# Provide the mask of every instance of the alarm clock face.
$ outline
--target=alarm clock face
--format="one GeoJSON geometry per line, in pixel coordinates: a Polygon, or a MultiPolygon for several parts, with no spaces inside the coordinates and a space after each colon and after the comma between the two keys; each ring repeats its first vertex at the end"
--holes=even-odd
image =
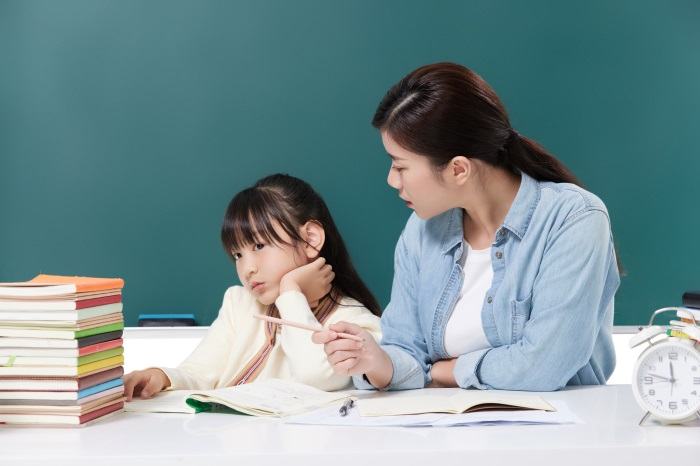
{"type": "Polygon", "coordinates": [[[634,368],[633,391],[639,404],[657,418],[663,421],[682,421],[694,416],[696,412],[700,411],[700,352],[694,348],[691,340],[674,339],[658,343],[645,350],[638,360],[634,368]]]}

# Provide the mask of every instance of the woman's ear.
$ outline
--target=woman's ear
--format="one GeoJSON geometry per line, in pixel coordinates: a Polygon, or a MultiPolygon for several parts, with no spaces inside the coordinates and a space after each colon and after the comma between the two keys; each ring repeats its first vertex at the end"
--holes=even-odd
{"type": "Polygon", "coordinates": [[[454,184],[461,185],[465,183],[470,177],[474,168],[471,160],[463,156],[456,156],[449,162],[447,169],[449,170],[447,174],[449,178],[454,184]]]}
{"type": "Polygon", "coordinates": [[[301,235],[306,243],[303,247],[306,255],[309,259],[316,259],[319,255],[325,241],[325,231],[321,225],[315,221],[309,221],[301,227],[301,235]]]}

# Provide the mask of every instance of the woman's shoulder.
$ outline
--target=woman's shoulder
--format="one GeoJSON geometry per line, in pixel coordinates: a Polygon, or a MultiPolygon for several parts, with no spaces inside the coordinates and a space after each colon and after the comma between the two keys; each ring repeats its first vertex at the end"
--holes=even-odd
{"type": "Polygon", "coordinates": [[[551,212],[565,213],[569,217],[575,216],[579,214],[591,211],[599,211],[608,216],[608,211],[602,199],[593,193],[579,186],[569,183],[539,182],[540,200],[537,206],[551,212]]]}

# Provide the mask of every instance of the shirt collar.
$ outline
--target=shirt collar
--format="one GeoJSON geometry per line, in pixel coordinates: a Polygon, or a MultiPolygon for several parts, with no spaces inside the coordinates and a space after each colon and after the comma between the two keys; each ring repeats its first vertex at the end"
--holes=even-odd
{"type": "MultiPolygon", "coordinates": [[[[521,173],[521,182],[515,199],[503,223],[503,227],[511,231],[521,239],[524,237],[535,209],[539,201],[540,195],[539,182],[534,179],[525,173],[521,173]]],[[[444,254],[455,247],[461,244],[463,240],[463,210],[460,208],[456,208],[449,211],[446,216],[447,227],[445,229],[442,246],[442,253],[444,254]]]]}
{"type": "Polygon", "coordinates": [[[539,182],[525,173],[521,173],[521,184],[515,199],[503,223],[504,227],[511,231],[521,239],[523,238],[526,232],[540,198],[540,189],[539,182]]]}

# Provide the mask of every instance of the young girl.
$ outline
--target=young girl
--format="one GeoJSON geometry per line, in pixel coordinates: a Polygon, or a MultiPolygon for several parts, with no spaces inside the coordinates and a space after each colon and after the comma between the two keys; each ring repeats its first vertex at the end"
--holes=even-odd
{"type": "Polygon", "coordinates": [[[338,321],[352,322],[376,338],[380,339],[379,320],[380,309],[375,299],[354,268],[344,243],[323,199],[304,181],[290,176],[278,174],[261,179],[253,187],[243,190],[231,200],[223,220],[221,239],[225,250],[235,264],[242,285],[227,289],[220,312],[206,336],[190,356],[176,368],[151,368],[126,374],[124,383],[127,400],[137,395],[147,398],[164,389],[208,389],[232,386],[266,378],[280,378],[293,380],[325,390],[343,389],[351,385],[351,377],[335,375],[325,355],[323,346],[314,344],[308,331],[258,320],[252,315],[266,315],[312,325],[320,324],[325,328],[338,321]]]}
{"type": "MultiPolygon", "coordinates": [[[[328,332],[315,332],[313,340],[325,344],[330,361],[340,375],[354,375],[357,388],[412,389],[426,386],[539,391],[555,390],[568,385],[603,385],[616,366],[612,335],[614,298],[620,279],[607,208],[599,198],[584,189],[566,167],[534,141],[516,133],[498,96],[477,74],[455,63],[438,63],[416,69],[391,88],[378,107],[373,122],[392,161],[388,181],[413,212],[397,244],[391,301],[382,317],[383,339],[380,346],[366,337],[362,349],[349,344],[347,339],[332,339],[328,332]]],[[[336,332],[363,333],[361,328],[342,322],[330,328],[336,332]]]]}

